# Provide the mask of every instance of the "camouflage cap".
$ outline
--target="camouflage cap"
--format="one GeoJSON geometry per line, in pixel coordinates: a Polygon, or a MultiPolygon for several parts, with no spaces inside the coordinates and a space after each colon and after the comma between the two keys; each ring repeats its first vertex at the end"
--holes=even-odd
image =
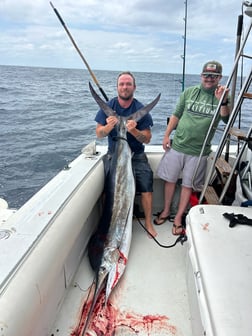
{"type": "Polygon", "coordinates": [[[203,67],[202,74],[209,74],[222,75],[222,66],[219,62],[215,61],[210,61],[206,63],[203,67]]]}

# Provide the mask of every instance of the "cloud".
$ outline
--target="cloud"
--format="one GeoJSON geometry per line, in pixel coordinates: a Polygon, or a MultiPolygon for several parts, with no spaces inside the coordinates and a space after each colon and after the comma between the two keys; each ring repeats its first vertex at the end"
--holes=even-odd
{"type": "MultiPolygon", "coordinates": [[[[93,69],[120,70],[129,69],[133,71],[181,72],[184,41],[185,8],[184,1],[166,0],[128,0],[127,2],[91,0],[86,0],[82,2],[75,2],[68,0],[52,0],[53,4],[59,12],[82,53],[93,69]]],[[[39,0],[35,1],[25,0],[0,0],[0,64],[43,66],[74,68],[82,68],[84,65],[51,7],[49,1],[39,0]]],[[[224,64],[224,70],[230,71],[234,57],[237,25],[237,18],[241,11],[241,3],[236,0],[220,0],[216,2],[201,0],[189,0],[188,5],[186,65],[188,73],[198,73],[206,60],[217,59],[224,64]]]]}

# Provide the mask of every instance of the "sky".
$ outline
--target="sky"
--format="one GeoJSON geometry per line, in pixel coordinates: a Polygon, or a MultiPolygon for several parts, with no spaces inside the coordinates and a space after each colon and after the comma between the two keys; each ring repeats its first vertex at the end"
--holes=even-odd
{"type": "MultiPolygon", "coordinates": [[[[201,73],[203,64],[210,60],[219,60],[223,65],[223,74],[228,75],[233,68],[236,46],[236,40],[238,16],[242,14],[245,8],[240,0],[187,0],[187,21],[185,14],[185,0],[129,0],[125,1],[111,0],[81,0],[77,1],[65,0],[52,0],[53,6],[57,9],[70,33],[86,61],[92,70],[112,70],[119,71],[128,70],[136,72],[182,73],[183,65],[184,43],[186,41],[185,67],[186,73],[195,74],[201,73]],[[185,40],[185,22],[187,27],[185,40]]],[[[73,45],[48,0],[0,0],[0,65],[9,65],[32,66],[81,69],[86,67],[73,45]]],[[[251,19],[244,14],[244,31],[246,31],[251,19]]],[[[252,54],[252,43],[247,43],[248,53],[252,54]]]]}

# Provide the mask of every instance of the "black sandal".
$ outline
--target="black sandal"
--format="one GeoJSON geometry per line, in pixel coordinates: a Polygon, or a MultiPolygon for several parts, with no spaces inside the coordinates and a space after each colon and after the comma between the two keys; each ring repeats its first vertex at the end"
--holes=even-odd
{"type": "Polygon", "coordinates": [[[158,217],[153,221],[155,225],[162,225],[165,221],[169,219],[169,216],[165,217],[158,217]]]}
{"type": "Polygon", "coordinates": [[[165,221],[169,219],[169,215],[166,217],[160,217],[160,214],[164,211],[160,211],[162,212],[157,213],[157,218],[155,218],[153,222],[154,222],[155,225],[162,225],[165,221]]]}

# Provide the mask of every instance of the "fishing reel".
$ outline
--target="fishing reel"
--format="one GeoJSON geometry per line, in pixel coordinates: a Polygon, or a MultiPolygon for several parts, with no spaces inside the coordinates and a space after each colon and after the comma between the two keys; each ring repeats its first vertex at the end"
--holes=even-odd
{"type": "Polygon", "coordinates": [[[243,5],[247,7],[252,7],[252,2],[250,1],[246,1],[248,0],[244,1],[243,0],[243,5]]]}
{"type": "Polygon", "coordinates": [[[244,4],[242,5],[246,7],[245,11],[244,11],[246,15],[249,15],[247,16],[252,17],[252,2],[247,0],[245,0],[245,2],[244,0],[242,4],[244,4]]]}

